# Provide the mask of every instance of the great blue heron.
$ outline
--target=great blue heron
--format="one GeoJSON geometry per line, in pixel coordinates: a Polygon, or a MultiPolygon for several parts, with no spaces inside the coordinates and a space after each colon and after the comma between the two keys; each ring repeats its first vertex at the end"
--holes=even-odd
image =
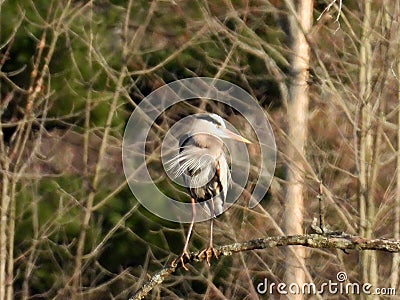
{"type": "Polygon", "coordinates": [[[222,213],[230,180],[230,173],[222,139],[230,139],[245,143],[251,143],[250,141],[239,135],[227,129],[224,121],[219,115],[211,113],[195,114],[192,124],[188,131],[179,138],[179,154],[171,160],[171,168],[175,168],[175,176],[183,176],[183,180],[188,190],[191,197],[192,211],[192,218],[182,254],[173,262],[181,261],[183,267],[187,269],[184,263],[184,256],[189,260],[188,247],[189,241],[193,228],[196,211],[195,208],[195,202],[202,204],[209,214],[211,218],[209,247],[205,250],[206,258],[208,265],[210,259],[215,253],[213,247],[213,219],[222,213]]]}

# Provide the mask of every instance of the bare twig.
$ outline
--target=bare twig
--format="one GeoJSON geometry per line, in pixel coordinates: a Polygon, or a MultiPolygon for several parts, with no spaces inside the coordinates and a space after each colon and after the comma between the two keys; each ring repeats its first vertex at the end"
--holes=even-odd
{"type": "MultiPolygon", "coordinates": [[[[368,239],[358,236],[342,233],[340,234],[330,234],[326,235],[314,234],[283,236],[278,236],[256,239],[240,243],[236,243],[220,246],[216,246],[214,249],[217,257],[226,256],[230,256],[236,253],[253,250],[294,245],[298,245],[311,248],[328,249],[355,250],[359,251],[370,250],[375,250],[400,253],[400,240],[393,240],[381,238],[379,239],[368,239]]],[[[164,268],[152,276],[150,280],[141,287],[129,300],[134,300],[143,299],[153,288],[160,284],[170,275],[183,266],[180,260],[176,265],[172,264],[164,268]]],[[[183,263],[187,263],[200,262],[206,259],[204,252],[198,251],[196,252],[191,252],[188,259],[185,257],[183,263]]]]}

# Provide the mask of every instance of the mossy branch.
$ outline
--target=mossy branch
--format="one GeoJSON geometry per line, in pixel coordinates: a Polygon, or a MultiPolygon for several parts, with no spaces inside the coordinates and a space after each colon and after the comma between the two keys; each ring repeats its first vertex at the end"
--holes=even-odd
{"type": "MultiPolygon", "coordinates": [[[[400,240],[394,240],[381,238],[377,239],[368,239],[358,236],[351,235],[343,233],[333,233],[328,234],[312,234],[285,236],[276,236],[256,239],[240,243],[236,243],[220,246],[215,246],[214,250],[217,257],[225,256],[229,256],[235,253],[239,252],[285,246],[296,245],[300,245],[311,248],[330,249],[353,250],[361,251],[366,250],[376,250],[390,252],[400,252],[400,240]]],[[[162,283],[167,277],[178,269],[183,267],[181,261],[178,261],[176,265],[172,264],[164,268],[152,276],[150,280],[141,287],[129,300],[136,300],[143,299],[154,287],[162,283]]],[[[189,258],[183,257],[184,264],[203,261],[207,258],[204,252],[199,251],[190,253],[189,258]]]]}

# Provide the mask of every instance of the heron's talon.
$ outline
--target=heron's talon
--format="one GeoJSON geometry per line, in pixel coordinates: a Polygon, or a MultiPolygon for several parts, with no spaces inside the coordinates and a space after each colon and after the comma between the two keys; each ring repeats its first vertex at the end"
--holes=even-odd
{"type": "Polygon", "coordinates": [[[181,264],[183,268],[187,271],[190,270],[186,267],[185,262],[185,258],[188,261],[190,261],[190,256],[188,252],[187,251],[183,251],[183,253],[174,260],[171,265],[173,266],[171,267],[176,267],[179,261],[180,261],[181,264]]]}
{"type": "Polygon", "coordinates": [[[208,265],[210,266],[210,259],[214,257],[217,258],[218,258],[218,255],[216,251],[213,247],[207,247],[209,248],[205,249],[199,253],[199,257],[205,257],[206,260],[208,265]]]}

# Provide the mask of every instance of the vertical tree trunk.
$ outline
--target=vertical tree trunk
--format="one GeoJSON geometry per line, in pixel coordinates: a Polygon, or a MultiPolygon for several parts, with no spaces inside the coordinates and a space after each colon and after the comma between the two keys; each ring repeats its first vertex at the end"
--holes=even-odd
{"type": "MultiPolygon", "coordinates": [[[[360,221],[359,222],[359,235],[368,238],[372,238],[372,227],[375,214],[374,195],[374,191],[368,183],[372,183],[370,180],[372,175],[373,151],[372,111],[371,96],[372,77],[371,38],[371,0],[366,0],[364,4],[361,42],[360,47],[360,62],[359,81],[360,103],[359,136],[359,204],[360,221]]],[[[362,282],[368,282],[377,287],[377,265],[375,252],[364,251],[360,253],[360,262],[362,282]]]]}
{"type": "MultiPolygon", "coordinates": [[[[308,90],[309,66],[309,46],[305,36],[310,30],[312,22],[313,0],[303,0],[299,1],[285,1],[290,11],[288,34],[290,50],[292,49],[288,104],[288,133],[287,158],[288,156],[287,174],[288,184],[286,198],[285,223],[285,229],[287,234],[303,234],[303,215],[304,211],[303,184],[305,171],[303,161],[305,154],[305,147],[307,139],[307,126],[309,98],[308,90]]],[[[289,251],[286,268],[286,283],[296,283],[301,286],[305,280],[304,264],[305,252],[305,247],[295,247],[295,255],[289,251]]],[[[298,295],[295,298],[301,299],[302,295],[298,295]]]]}
{"type": "MultiPolygon", "coordinates": [[[[7,249],[7,244],[8,240],[7,231],[7,223],[8,209],[7,209],[9,202],[9,195],[8,191],[9,185],[9,179],[7,173],[2,174],[2,178],[1,189],[2,187],[0,210],[0,299],[5,299],[7,282],[6,265],[7,260],[8,262],[7,249]]],[[[8,170],[8,166],[6,169],[4,166],[6,158],[2,163],[3,170],[8,170]]]]}

